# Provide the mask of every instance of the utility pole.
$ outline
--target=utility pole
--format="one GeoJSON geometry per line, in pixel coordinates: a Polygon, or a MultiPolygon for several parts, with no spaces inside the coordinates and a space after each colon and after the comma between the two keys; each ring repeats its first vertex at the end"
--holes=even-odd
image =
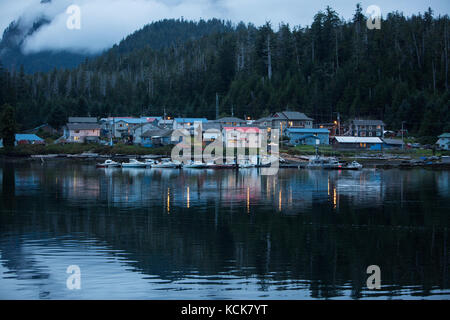
{"type": "Polygon", "coordinates": [[[216,94],[216,121],[219,117],[219,97],[217,91],[216,94]]]}
{"type": "Polygon", "coordinates": [[[341,135],[340,126],[341,128],[340,123],[341,125],[340,114],[338,111],[338,131],[339,135],[341,135]]]}
{"type": "Polygon", "coordinates": [[[404,150],[404,125],[405,121],[402,121],[402,127],[401,131],[402,135],[402,150],[404,150]]]}

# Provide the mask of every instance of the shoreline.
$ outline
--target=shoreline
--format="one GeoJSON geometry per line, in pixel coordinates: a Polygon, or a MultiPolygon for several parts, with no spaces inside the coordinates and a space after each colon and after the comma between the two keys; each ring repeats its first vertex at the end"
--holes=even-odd
{"type": "MultiPolygon", "coordinates": [[[[86,162],[90,163],[95,162],[102,162],[107,159],[120,160],[125,161],[131,159],[155,159],[170,158],[170,156],[153,154],[142,155],[124,154],[108,154],[83,153],[79,154],[64,154],[26,155],[22,156],[12,155],[0,155],[1,162],[34,161],[42,162],[53,161],[63,161],[86,162]]],[[[437,162],[439,161],[420,162],[412,160],[398,159],[385,159],[357,157],[352,158],[342,157],[343,161],[356,160],[366,168],[377,169],[411,169],[418,168],[431,169],[450,170],[450,162],[437,162]]],[[[305,169],[307,163],[306,158],[309,156],[285,157],[281,154],[281,158],[285,158],[286,162],[279,164],[279,168],[292,168],[305,169]]]]}

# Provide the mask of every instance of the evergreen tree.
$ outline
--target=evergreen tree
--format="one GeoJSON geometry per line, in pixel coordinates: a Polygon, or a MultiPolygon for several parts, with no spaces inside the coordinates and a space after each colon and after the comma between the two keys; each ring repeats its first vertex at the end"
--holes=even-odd
{"type": "Polygon", "coordinates": [[[0,135],[3,140],[3,145],[6,149],[10,149],[14,147],[15,143],[15,135],[17,130],[17,126],[15,118],[15,114],[14,109],[11,105],[6,104],[2,106],[2,112],[0,116],[0,135]]]}

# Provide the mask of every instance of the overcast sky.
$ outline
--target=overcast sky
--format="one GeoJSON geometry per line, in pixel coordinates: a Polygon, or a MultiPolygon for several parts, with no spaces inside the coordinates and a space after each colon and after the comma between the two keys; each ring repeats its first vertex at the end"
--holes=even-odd
{"type": "Polygon", "coordinates": [[[342,17],[349,20],[352,16],[357,2],[361,2],[364,12],[369,5],[377,5],[381,10],[383,16],[392,11],[399,11],[407,15],[426,11],[428,7],[432,8],[436,15],[450,14],[450,0],[372,0],[366,1],[332,0],[54,0],[50,3],[41,4],[39,0],[0,0],[0,26],[1,34],[11,21],[21,18],[21,24],[26,25],[32,23],[38,16],[45,16],[51,20],[51,24],[43,28],[28,39],[23,48],[26,52],[35,52],[44,49],[65,49],[95,53],[110,47],[132,32],[142,27],[149,22],[166,18],[174,18],[197,19],[219,18],[237,22],[241,21],[254,23],[259,26],[270,20],[275,28],[281,22],[288,23],[292,26],[300,25],[305,26],[311,24],[314,15],[320,10],[324,10],[328,4],[342,17]],[[81,9],[81,30],[70,30],[65,26],[69,16],[65,10],[72,4],[77,4],[81,9]]]}

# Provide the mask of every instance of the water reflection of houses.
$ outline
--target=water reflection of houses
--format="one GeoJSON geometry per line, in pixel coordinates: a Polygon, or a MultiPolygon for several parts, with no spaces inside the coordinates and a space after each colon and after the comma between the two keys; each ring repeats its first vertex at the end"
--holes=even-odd
{"type": "Polygon", "coordinates": [[[86,173],[78,170],[73,170],[70,175],[64,175],[60,177],[55,178],[55,182],[59,187],[62,193],[61,195],[65,198],[72,200],[76,200],[77,202],[85,200],[98,200],[100,193],[100,183],[99,179],[95,176],[86,175],[86,173]]]}
{"type": "Polygon", "coordinates": [[[381,171],[369,170],[364,170],[362,171],[336,171],[330,172],[329,181],[329,189],[328,193],[332,200],[334,207],[337,207],[340,199],[344,197],[354,205],[363,206],[373,206],[374,204],[378,204],[382,202],[385,196],[385,188],[383,188],[383,179],[381,171]]]}

